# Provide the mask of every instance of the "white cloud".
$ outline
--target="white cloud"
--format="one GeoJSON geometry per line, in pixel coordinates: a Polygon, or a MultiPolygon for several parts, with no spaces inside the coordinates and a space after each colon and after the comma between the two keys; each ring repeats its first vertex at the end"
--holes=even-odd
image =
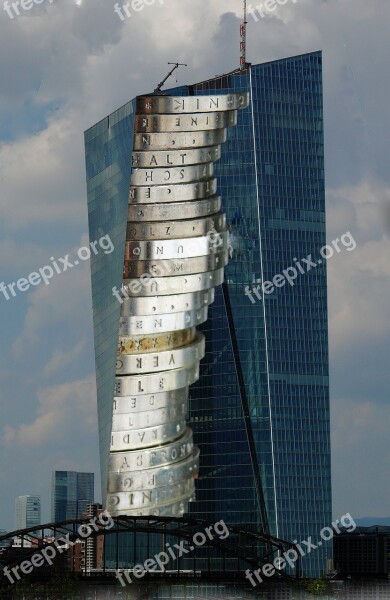
{"type": "Polygon", "coordinates": [[[58,348],[54,348],[53,353],[47,364],[43,367],[43,375],[46,377],[51,376],[59,370],[66,368],[70,365],[76,360],[82,358],[83,352],[84,354],[87,348],[86,340],[82,338],[75,346],[69,350],[62,350],[58,348]]]}
{"type": "MultiPolygon", "coordinates": [[[[62,355],[66,360],[62,367],[68,367],[78,356],[89,340],[92,332],[91,294],[89,262],[84,262],[63,273],[55,274],[48,285],[42,283],[33,291],[27,292],[28,308],[19,334],[15,339],[12,346],[12,355],[19,360],[31,354],[34,348],[40,348],[41,357],[45,357],[46,364],[43,368],[46,375],[52,372],[54,367],[58,368],[62,365],[59,359],[62,355]],[[57,336],[63,331],[62,338],[57,336]],[[64,345],[68,343],[68,350],[64,345]]],[[[12,299],[7,303],[6,308],[12,309],[12,299]]],[[[83,236],[80,247],[87,241],[83,236]]],[[[69,253],[73,257],[77,250],[69,253]]],[[[89,356],[93,356],[91,346],[89,356]]]]}
{"type": "Polygon", "coordinates": [[[390,455],[388,449],[388,424],[390,420],[390,407],[388,403],[380,405],[376,404],[369,399],[359,401],[355,398],[348,398],[342,397],[333,402],[332,411],[332,442],[333,458],[332,463],[334,498],[333,511],[335,516],[349,511],[354,517],[367,516],[389,516],[388,499],[390,495],[390,486],[389,479],[386,475],[390,469],[390,455]]]}
{"type": "Polygon", "coordinates": [[[27,275],[34,267],[43,266],[48,259],[48,254],[44,247],[41,245],[24,242],[22,245],[14,239],[6,238],[0,242],[0,266],[4,279],[4,272],[18,273],[23,272],[27,275]]]}
{"type": "Polygon", "coordinates": [[[71,113],[67,118],[51,119],[47,128],[39,133],[19,141],[3,145],[0,149],[0,179],[2,186],[2,195],[1,206],[4,217],[3,223],[8,229],[21,230],[44,224],[73,223],[78,219],[85,218],[86,209],[80,201],[80,192],[83,187],[83,180],[85,176],[83,172],[83,149],[81,143],[75,146],[74,141],[76,135],[80,140],[80,133],[71,113]]]}
{"type": "MultiPolygon", "coordinates": [[[[122,23],[107,0],[94,0],[77,7],[71,2],[57,2],[47,9],[12,20],[0,18],[0,71],[4,84],[0,91],[1,115],[14,137],[0,143],[0,173],[2,224],[7,233],[0,243],[0,265],[18,271],[44,265],[50,255],[63,256],[63,247],[72,247],[81,229],[87,230],[83,131],[140,92],[151,91],[168,71],[167,61],[185,62],[190,66],[177,72],[165,85],[198,81],[237,67],[239,59],[239,26],[243,4],[235,0],[165,0],[164,7],[150,6],[122,23]],[[66,232],[55,250],[56,231],[66,232]]],[[[330,241],[349,229],[359,245],[353,252],[344,251],[329,261],[330,332],[333,395],[337,409],[334,437],[337,501],[348,499],[348,477],[359,514],[365,513],[373,492],[354,473],[370,473],[373,490],[380,475],[384,424],[389,418],[383,405],[389,386],[384,365],[389,328],[385,298],[389,298],[389,243],[382,210],[388,196],[385,116],[387,112],[386,61],[388,0],[352,0],[336,1],[300,0],[278,8],[277,16],[248,23],[248,60],[256,63],[324,48],[324,65],[327,180],[329,184],[328,237],[330,241]],[[370,448],[369,456],[359,448],[359,439],[370,448]],[[375,443],[371,444],[365,425],[370,426],[375,443]],[[350,419],[357,408],[358,420],[350,419]]],[[[14,303],[5,304],[5,322],[15,321],[13,349],[3,353],[1,377],[3,400],[20,406],[20,420],[6,420],[3,442],[12,452],[3,473],[5,514],[20,489],[20,476],[31,486],[42,477],[42,469],[76,465],[82,437],[93,430],[96,417],[94,381],[90,374],[92,363],[92,323],[89,272],[86,265],[56,277],[49,286],[41,286],[25,296],[29,303],[21,319],[14,303]],[[27,466],[25,453],[16,458],[15,450],[22,442],[35,456],[27,466]],[[16,381],[14,362],[26,364],[23,380],[16,381]],[[42,377],[70,381],[43,389],[42,377]],[[40,399],[36,415],[31,416],[35,398],[40,399]],[[17,459],[17,478],[13,473],[17,459]]]]}
{"type": "Polygon", "coordinates": [[[368,353],[371,343],[375,352],[375,345],[390,334],[390,323],[387,317],[388,310],[384,299],[390,296],[390,264],[388,258],[390,251],[390,239],[385,233],[382,216],[383,200],[390,192],[383,184],[364,181],[355,186],[346,186],[336,190],[330,190],[328,217],[329,224],[328,239],[332,240],[347,231],[351,233],[358,245],[354,251],[344,251],[328,261],[331,356],[333,351],[340,358],[345,351],[357,351],[356,344],[363,344],[368,353]]]}
{"type": "Polygon", "coordinates": [[[70,436],[74,437],[75,430],[82,431],[97,431],[96,390],[95,379],[92,374],[84,379],[41,389],[38,393],[39,405],[36,418],[33,422],[16,426],[5,425],[2,440],[2,444],[6,446],[44,446],[50,443],[62,447],[68,443],[70,436]]]}

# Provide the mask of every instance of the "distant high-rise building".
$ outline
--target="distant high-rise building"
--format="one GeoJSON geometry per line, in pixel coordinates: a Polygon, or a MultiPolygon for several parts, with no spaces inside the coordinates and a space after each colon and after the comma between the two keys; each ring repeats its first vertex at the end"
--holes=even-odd
{"type": "Polygon", "coordinates": [[[24,495],[26,496],[19,496],[15,501],[15,530],[25,529],[30,527],[39,526],[41,523],[41,503],[40,496],[24,495]]]}
{"type": "MultiPolygon", "coordinates": [[[[9,546],[10,543],[9,540],[3,541],[0,540],[0,548],[9,546]]],[[[3,529],[0,529],[0,537],[4,535],[6,535],[7,531],[3,529]]]]}
{"type": "MultiPolygon", "coordinates": [[[[84,571],[89,571],[102,568],[103,556],[104,535],[90,535],[86,538],[79,538],[69,547],[69,563],[70,569],[77,572],[84,571]]],[[[95,517],[95,523],[98,523],[97,519],[103,511],[101,504],[88,504],[86,512],[81,515],[81,517],[92,521],[95,517]]]]}
{"type": "MultiPolygon", "coordinates": [[[[214,522],[220,520],[267,532],[287,540],[317,539],[320,531],[331,523],[330,419],[329,414],[327,283],[325,254],[319,252],[326,245],[322,76],[321,51],[251,66],[200,83],[167,90],[168,95],[185,97],[249,92],[250,105],[239,112],[237,127],[231,129],[214,170],[231,234],[233,257],[225,271],[225,286],[218,288],[206,323],[200,327],[206,337],[206,355],[201,364],[200,379],[190,388],[190,422],[196,445],[200,447],[200,470],[196,485],[196,501],[189,505],[190,516],[214,522]]],[[[109,254],[94,254],[91,259],[103,503],[107,492],[120,306],[111,289],[122,284],[133,145],[137,102],[133,99],[85,132],[90,241],[109,235],[116,249],[109,254]]],[[[331,543],[321,542],[321,547],[302,558],[303,575],[316,576],[325,570],[332,553],[331,543]]],[[[186,218],[177,211],[171,219],[180,220],[186,218]]],[[[142,217],[145,205],[136,206],[142,217]]]]}
{"type": "Polygon", "coordinates": [[[71,471],[55,471],[52,473],[51,506],[51,517],[52,521],[59,521],[80,518],[82,514],[86,511],[89,504],[94,502],[94,473],[82,473],[71,471]]]}
{"type": "MultiPolygon", "coordinates": [[[[85,540],[85,565],[87,570],[94,569],[99,569],[102,565],[103,553],[104,535],[99,536],[90,536],[85,540]]],[[[103,511],[101,504],[89,504],[86,511],[82,516],[90,520],[98,518],[103,511]]]]}

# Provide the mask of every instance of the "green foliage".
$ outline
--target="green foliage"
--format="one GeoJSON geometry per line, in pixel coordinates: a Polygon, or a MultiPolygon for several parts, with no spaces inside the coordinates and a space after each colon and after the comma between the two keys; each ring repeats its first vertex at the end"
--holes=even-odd
{"type": "Polygon", "coordinates": [[[326,580],[322,577],[319,578],[315,579],[314,579],[309,582],[306,588],[307,591],[313,594],[320,595],[327,591],[327,584],[326,580]]]}

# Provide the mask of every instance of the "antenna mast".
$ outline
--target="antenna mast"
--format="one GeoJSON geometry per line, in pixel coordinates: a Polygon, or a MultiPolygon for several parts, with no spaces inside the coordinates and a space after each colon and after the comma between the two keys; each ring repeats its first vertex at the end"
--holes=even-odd
{"type": "Polygon", "coordinates": [[[247,0],[244,0],[244,18],[243,22],[240,27],[240,35],[241,39],[240,44],[240,69],[245,71],[246,65],[246,37],[247,15],[247,0]]]}
{"type": "Polygon", "coordinates": [[[174,66],[165,78],[160,82],[156,88],[155,87],[154,93],[156,93],[160,91],[164,84],[167,80],[172,74],[179,66],[189,66],[186,64],[182,63],[178,63],[168,62],[167,64],[171,65],[175,65],[174,66]]]}

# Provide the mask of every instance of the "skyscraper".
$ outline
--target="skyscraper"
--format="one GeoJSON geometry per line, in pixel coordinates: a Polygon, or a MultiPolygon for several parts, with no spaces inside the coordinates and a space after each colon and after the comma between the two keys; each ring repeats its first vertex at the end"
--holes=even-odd
{"type": "MultiPolygon", "coordinates": [[[[200,379],[190,390],[190,424],[201,453],[195,503],[190,505],[190,515],[213,521],[220,519],[269,532],[287,540],[316,539],[321,529],[331,523],[331,508],[326,267],[318,252],[325,243],[325,214],[321,52],[313,53],[253,66],[194,85],[168,90],[169,95],[194,96],[246,91],[250,94],[250,106],[239,113],[237,128],[231,129],[216,171],[234,251],[226,271],[224,289],[218,290],[206,324],[202,328],[206,337],[206,358],[202,361],[200,379]]],[[[90,233],[91,241],[109,233],[116,249],[109,257],[92,256],[92,279],[103,495],[106,488],[119,315],[119,303],[111,297],[113,287],[121,285],[127,214],[127,196],[131,170],[130,157],[133,139],[135,104],[133,100],[85,133],[90,233]]],[[[316,575],[323,571],[332,549],[325,543],[302,560],[305,575],[316,575]]]]}
{"type": "MultiPolygon", "coordinates": [[[[225,293],[217,292],[210,319],[203,328],[209,343],[202,379],[192,387],[191,424],[202,454],[196,504],[189,507],[192,514],[210,519],[220,514],[229,522],[241,522],[266,527],[279,537],[293,541],[318,536],[320,529],[331,522],[331,509],[326,270],[318,251],[326,243],[325,220],[321,59],[320,52],[251,67],[249,74],[238,73],[193,86],[194,94],[246,89],[250,91],[251,105],[239,121],[237,129],[232,131],[217,171],[235,252],[226,272],[225,293]],[[283,277],[272,281],[286,269],[293,278],[290,283],[283,277]],[[307,267],[308,256],[315,265],[307,267]]],[[[320,548],[302,560],[305,573],[316,574],[325,569],[328,547],[320,548]]]]}
{"type": "MultiPolygon", "coordinates": [[[[8,547],[10,544],[11,543],[7,540],[8,541],[0,541],[0,548],[4,547],[8,547]]],[[[7,531],[3,529],[0,529],[0,537],[4,535],[6,535],[7,531]]]]}
{"type": "Polygon", "coordinates": [[[59,521],[80,518],[83,513],[87,511],[87,505],[94,502],[94,473],[90,473],[67,471],[52,471],[51,498],[51,517],[52,521],[59,521]]]}
{"type": "Polygon", "coordinates": [[[41,525],[41,501],[40,496],[35,496],[27,495],[25,496],[19,496],[15,501],[15,530],[25,529],[31,527],[41,525]]]}

